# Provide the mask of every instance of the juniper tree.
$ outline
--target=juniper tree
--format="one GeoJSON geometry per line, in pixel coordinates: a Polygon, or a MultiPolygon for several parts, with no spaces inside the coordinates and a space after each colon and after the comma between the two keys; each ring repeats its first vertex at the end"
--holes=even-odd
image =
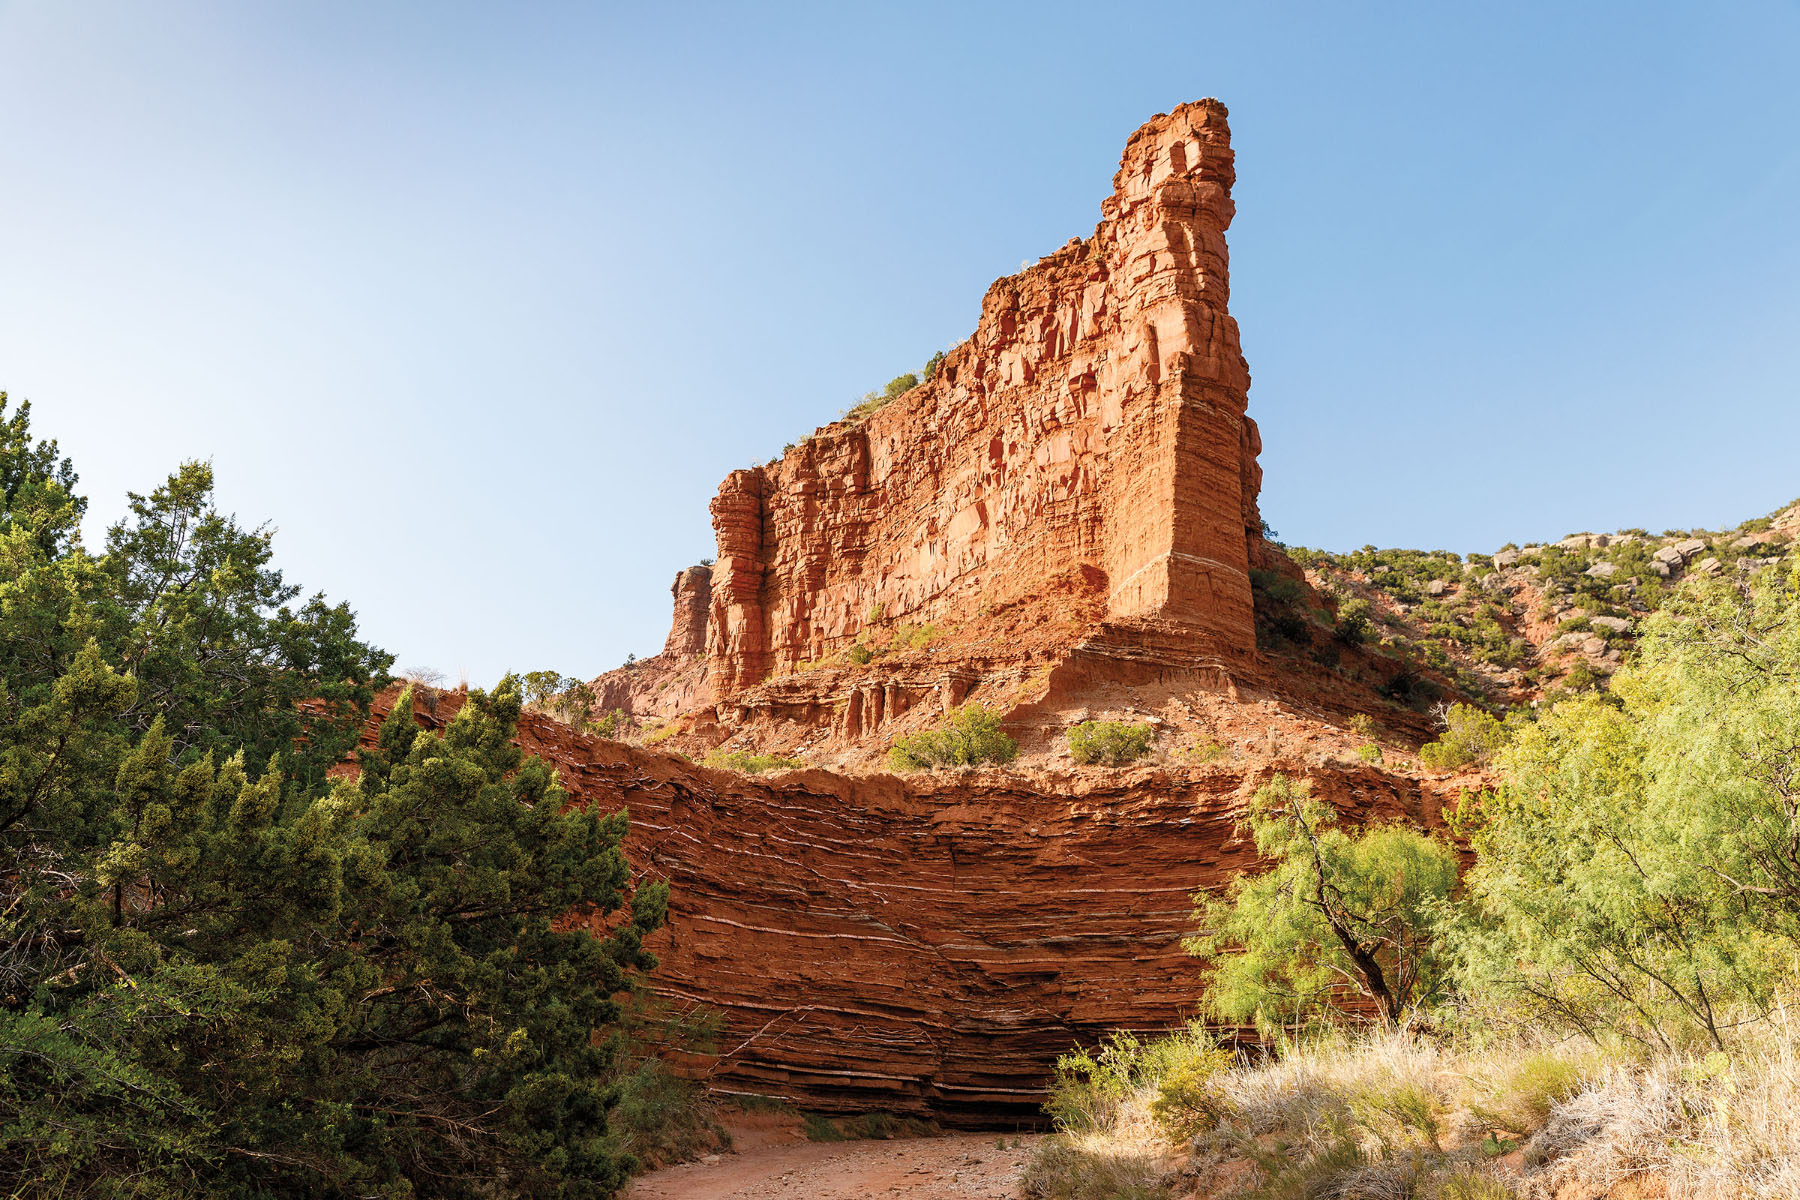
{"type": "Polygon", "coordinates": [[[270,536],[216,512],[209,469],[189,463],[132,509],[97,557],[81,546],[74,474],[49,443],[32,441],[23,411],[0,423],[0,916],[0,1191],[16,1196],[606,1196],[630,1167],[607,1137],[617,992],[653,962],[642,939],[663,920],[664,889],[633,886],[620,849],[626,818],[572,808],[550,769],[512,744],[521,704],[516,680],[469,697],[442,733],[418,730],[404,697],[355,772],[326,774],[355,745],[390,657],[359,640],[349,608],[299,597],[271,565],[270,536]]]}

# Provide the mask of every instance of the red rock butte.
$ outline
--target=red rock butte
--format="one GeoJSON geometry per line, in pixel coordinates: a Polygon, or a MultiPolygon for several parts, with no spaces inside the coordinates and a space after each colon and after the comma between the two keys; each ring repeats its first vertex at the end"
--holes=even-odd
{"type": "Polygon", "coordinates": [[[1225,105],[1206,99],[1154,118],[1130,137],[1096,231],[989,287],[975,334],[949,351],[929,380],[864,417],[854,413],[815,432],[768,465],[731,473],[711,503],[717,565],[688,568],[675,581],[675,622],[663,654],[596,680],[601,706],[667,720],[687,712],[731,730],[759,719],[788,720],[851,742],[878,734],[919,705],[934,714],[972,695],[1009,709],[1100,680],[1123,683],[1185,670],[1220,679],[1248,670],[1256,652],[1249,568],[1261,552],[1257,426],[1245,415],[1249,375],[1230,313],[1226,231],[1233,218],[1234,163],[1225,105]],[[841,658],[858,643],[894,651],[850,671],[841,658]],[[933,630],[929,652],[892,636],[900,628],[933,630]]]}
{"type": "MultiPolygon", "coordinates": [[[[770,1094],[822,1112],[886,1109],[975,1126],[1034,1118],[1056,1054],[1117,1028],[1170,1029],[1194,1013],[1203,977],[1183,948],[1194,894],[1255,866],[1253,850],[1232,834],[1245,799],[1277,770],[1309,778],[1317,794],[1351,814],[1431,822],[1447,798],[1438,785],[1355,763],[1347,717],[1371,705],[1370,686],[1395,670],[1355,658],[1351,674],[1258,651],[1257,605],[1276,574],[1315,611],[1325,607],[1299,569],[1261,536],[1257,426],[1245,415],[1249,376],[1229,309],[1227,245],[1234,166],[1224,105],[1206,99],[1155,118],[1130,137],[1096,230],[988,289],[977,328],[924,382],[883,405],[867,404],[791,446],[778,461],[729,475],[712,503],[717,563],[687,568],[673,582],[674,618],[664,651],[594,680],[599,708],[636,716],[645,747],[588,737],[530,713],[520,740],[558,765],[568,788],[586,804],[630,810],[633,868],[672,883],[671,916],[651,985],[670,1002],[723,1016],[719,1052],[693,1066],[719,1091],[770,1094]],[[998,710],[1023,751],[1014,768],[893,775],[870,773],[895,735],[930,724],[968,698],[998,710]],[[1158,764],[1120,770],[1072,766],[1061,735],[1071,723],[1107,711],[1157,723],[1158,764]],[[753,779],[684,762],[719,747],[781,752],[820,767],[753,779]]],[[[1423,720],[1394,708],[1382,722],[1415,735],[1423,720]]]]}

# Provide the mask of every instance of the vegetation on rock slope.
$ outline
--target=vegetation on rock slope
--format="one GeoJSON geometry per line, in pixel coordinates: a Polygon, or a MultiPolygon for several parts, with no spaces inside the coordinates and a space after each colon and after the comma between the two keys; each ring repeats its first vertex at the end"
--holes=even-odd
{"type": "Polygon", "coordinates": [[[1145,1047],[1133,1039],[1065,1061],[1052,1111],[1063,1131],[1030,1172],[1034,1195],[1240,1195],[1551,1196],[1563,1183],[1651,1172],[1684,1195],[1786,1197],[1800,1186],[1800,1036],[1789,1019],[1800,955],[1800,748],[1800,570],[1761,563],[1747,573],[1698,571],[1644,615],[1638,647],[1604,693],[1565,697],[1532,723],[1458,714],[1444,744],[1467,755],[1492,755],[1498,782],[1445,815],[1475,853],[1459,887],[1454,849],[1431,832],[1387,827],[1345,832],[1298,787],[1277,778],[1253,802],[1245,824],[1274,869],[1198,901],[1204,931],[1192,944],[1214,967],[1207,1003],[1221,1018],[1258,1023],[1277,1040],[1276,1061],[1227,1065],[1203,1029],[1145,1047]],[[1407,989],[1372,986],[1373,976],[1416,981],[1407,989]]]}

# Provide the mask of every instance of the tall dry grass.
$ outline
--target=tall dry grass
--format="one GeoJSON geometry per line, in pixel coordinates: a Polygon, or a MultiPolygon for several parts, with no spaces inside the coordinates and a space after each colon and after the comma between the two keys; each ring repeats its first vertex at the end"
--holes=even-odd
{"type": "MultiPolygon", "coordinates": [[[[1155,1200],[1194,1196],[1274,1200],[1559,1200],[1661,1192],[1672,1200],[1770,1200],[1800,1197],[1800,1033],[1785,1015],[1746,1031],[1732,1052],[1647,1055],[1627,1048],[1603,1050],[1588,1043],[1517,1036],[1483,1046],[1449,1044],[1404,1032],[1328,1037],[1289,1047],[1271,1062],[1219,1071],[1207,1085],[1220,1119],[1191,1138],[1176,1139],[1156,1118],[1158,1097],[1204,1047],[1189,1032],[1176,1047],[1148,1042],[1139,1055],[1147,1070],[1114,1069],[1106,1097],[1062,1096],[1064,1112],[1092,1114],[1044,1144],[1025,1172],[1027,1195],[1062,1200],[1108,1197],[1155,1200]]],[[[1079,1081],[1065,1077],[1058,1089],[1080,1089],[1079,1081]]]]}

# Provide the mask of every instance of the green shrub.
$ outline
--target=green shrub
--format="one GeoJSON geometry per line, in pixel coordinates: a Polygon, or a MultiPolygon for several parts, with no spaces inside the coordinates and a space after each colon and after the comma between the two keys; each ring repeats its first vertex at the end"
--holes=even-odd
{"type": "Polygon", "coordinates": [[[1066,734],[1071,755],[1078,764],[1126,765],[1146,754],[1154,738],[1154,730],[1150,725],[1089,720],[1076,726],[1066,734]]]}
{"type": "Polygon", "coordinates": [[[917,625],[902,621],[896,626],[888,649],[896,651],[919,650],[925,648],[935,641],[940,632],[936,624],[926,623],[917,625]]]}
{"type": "Polygon", "coordinates": [[[807,766],[803,761],[772,754],[758,754],[746,751],[726,751],[721,749],[709,753],[704,760],[704,765],[711,768],[750,774],[758,774],[772,770],[797,770],[807,766]]]}
{"type": "Polygon", "coordinates": [[[1221,1020],[1269,1027],[1343,1015],[1354,1005],[1366,1005],[1395,1028],[1413,1011],[1439,1003],[1449,991],[1451,956],[1437,934],[1442,907],[1457,887],[1459,864],[1455,850],[1443,842],[1400,824],[1343,829],[1337,810],[1312,797],[1307,784],[1279,775],[1254,793],[1241,829],[1253,837],[1258,854],[1272,865],[1264,874],[1236,876],[1222,894],[1197,893],[1194,918],[1202,932],[1182,943],[1190,952],[1210,960],[1205,1007],[1221,1020]]]}
{"type": "Polygon", "coordinates": [[[808,1113],[804,1115],[804,1132],[810,1141],[825,1143],[834,1143],[848,1140],[846,1133],[830,1118],[814,1113],[808,1113]]]}
{"type": "Polygon", "coordinates": [[[1352,733],[1362,738],[1371,740],[1375,737],[1376,727],[1372,716],[1366,713],[1357,713],[1351,717],[1347,727],[1352,733]]]}
{"type": "Polygon", "coordinates": [[[1380,747],[1373,743],[1367,743],[1357,748],[1356,755],[1359,761],[1371,764],[1380,764],[1383,760],[1383,753],[1380,747]]]}
{"type": "Polygon", "coordinates": [[[919,378],[915,373],[908,372],[892,379],[886,384],[882,394],[884,399],[891,400],[921,385],[919,378]]]}
{"type": "Polygon", "coordinates": [[[1224,758],[1228,752],[1222,744],[1213,739],[1205,739],[1190,747],[1187,752],[1192,758],[1201,763],[1210,763],[1224,758]]]}
{"type": "Polygon", "coordinates": [[[945,351],[937,351],[929,358],[923,370],[924,379],[928,382],[935,378],[946,356],[945,351]]]}
{"type": "Polygon", "coordinates": [[[711,1148],[730,1143],[729,1135],[714,1121],[702,1087],[672,1074],[659,1059],[649,1058],[619,1082],[619,1101],[608,1115],[608,1138],[620,1151],[631,1155],[648,1168],[687,1160],[711,1148]]]}
{"type": "Polygon", "coordinates": [[[599,719],[590,724],[590,732],[599,737],[610,739],[619,739],[635,725],[634,719],[622,709],[614,708],[599,719]]]}
{"type": "Polygon", "coordinates": [[[874,659],[874,652],[867,646],[859,642],[851,646],[848,652],[848,659],[854,665],[865,665],[874,659]]]}
{"type": "Polygon", "coordinates": [[[940,767],[1008,763],[1017,756],[1017,743],[1002,731],[999,715],[981,704],[971,703],[954,710],[941,727],[897,739],[890,752],[890,760],[895,769],[902,771],[932,769],[940,767]]]}
{"type": "Polygon", "coordinates": [[[1277,603],[1290,604],[1299,602],[1306,596],[1305,584],[1279,572],[1253,568],[1250,573],[1253,589],[1261,591],[1277,603]]]}
{"type": "Polygon", "coordinates": [[[1162,1133],[1172,1143],[1180,1145],[1216,1128],[1232,1114],[1233,1106],[1221,1087],[1220,1076],[1233,1065],[1234,1055],[1221,1047],[1198,1051],[1167,1068],[1157,1085],[1157,1094],[1150,1104],[1151,1114],[1162,1133]]]}
{"type": "Polygon", "coordinates": [[[1340,640],[1352,645],[1367,641],[1372,631],[1372,606],[1369,601],[1360,597],[1353,597],[1345,600],[1339,605],[1335,620],[1336,633],[1340,640]]]}
{"type": "Polygon", "coordinates": [[[1454,704],[1445,712],[1444,719],[1445,729],[1439,739],[1420,748],[1419,757],[1426,766],[1438,770],[1447,770],[1485,761],[1510,740],[1511,734],[1506,725],[1491,715],[1469,705],[1454,704]]]}
{"type": "Polygon", "coordinates": [[[1471,1112],[1488,1130],[1529,1136],[1543,1126],[1555,1104],[1568,1099],[1580,1091],[1592,1071],[1591,1063],[1580,1062],[1537,1050],[1509,1063],[1496,1075],[1480,1081],[1481,1099],[1471,1105],[1471,1112]]]}

